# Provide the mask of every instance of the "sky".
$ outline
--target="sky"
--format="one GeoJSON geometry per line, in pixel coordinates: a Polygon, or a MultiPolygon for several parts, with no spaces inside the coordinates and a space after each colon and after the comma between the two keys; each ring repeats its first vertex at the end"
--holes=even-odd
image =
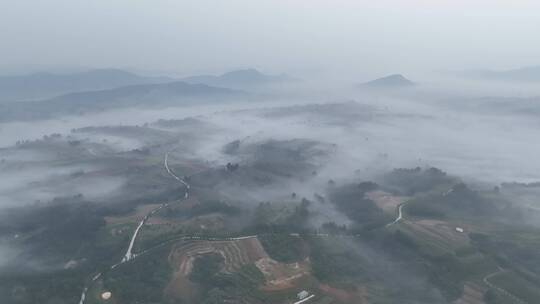
{"type": "Polygon", "coordinates": [[[340,73],[351,75],[376,75],[399,72],[408,73],[446,69],[490,68],[503,69],[540,64],[540,40],[536,38],[540,27],[540,1],[520,0],[375,0],[195,0],[0,0],[0,68],[25,66],[62,67],[112,67],[187,75],[199,73],[216,73],[236,68],[253,67],[274,73],[287,72],[295,74],[340,73]]]}

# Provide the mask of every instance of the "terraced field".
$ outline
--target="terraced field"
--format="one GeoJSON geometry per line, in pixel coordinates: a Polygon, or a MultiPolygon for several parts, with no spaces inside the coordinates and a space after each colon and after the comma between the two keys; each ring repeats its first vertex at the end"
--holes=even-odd
{"type": "Polygon", "coordinates": [[[226,241],[190,241],[176,245],[171,252],[168,258],[175,271],[175,275],[187,276],[191,272],[195,259],[200,256],[205,254],[216,253],[221,255],[224,259],[224,266],[223,271],[229,272],[233,272],[237,270],[243,265],[250,264],[255,262],[260,259],[268,257],[257,238],[254,237],[240,240],[226,241]]]}

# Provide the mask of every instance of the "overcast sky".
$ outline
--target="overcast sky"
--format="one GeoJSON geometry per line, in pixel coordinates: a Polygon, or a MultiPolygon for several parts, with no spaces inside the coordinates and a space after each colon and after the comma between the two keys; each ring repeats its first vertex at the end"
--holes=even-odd
{"type": "Polygon", "coordinates": [[[360,75],[399,72],[405,73],[441,69],[486,68],[508,68],[540,64],[540,16],[540,1],[532,0],[334,0],[195,0],[191,1],[173,0],[0,0],[0,66],[36,65],[53,66],[116,67],[155,71],[174,71],[181,74],[205,72],[219,72],[236,67],[255,67],[271,72],[313,73],[326,72],[341,72],[360,75]]]}

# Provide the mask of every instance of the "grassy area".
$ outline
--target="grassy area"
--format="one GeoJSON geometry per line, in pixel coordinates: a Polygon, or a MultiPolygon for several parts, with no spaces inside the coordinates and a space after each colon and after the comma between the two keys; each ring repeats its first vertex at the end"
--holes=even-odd
{"type": "Polygon", "coordinates": [[[165,246],[152,252],[152,254],[143,255],[131,262],[124,264],[109,272],[103,277],[103,289],[112,292],[115,303],[121,304],[124,303],[128,304],[135,303],[159,303],[164,300],[163,291],[170,279],[172,274],[172,270],[168,263],[167,257],[170,250],[170,246],[165,246]]]}
{"type": "Polygon", "coordinates": [[[463,291],[463,285],[465,281],[476,280],[481,280],[482,277],[497,270],[497,265],[492,259],[481,254],[472,246],[457,247],[457,253],[452,246],[447,245],[443,246],[439,244],[431,242],[430,239],[423,234],[418,234],[406,229],[402,226],[394,234],[396,240],[411,250],[418,259],[425,265],[429,282],[438,288],[445,297],[449,300],[454,300],[460,297],[463,291]]]}
{"type": "Polygon", "coordinates": [[[277,234],[273,235],[262,235],[259,239],[265,250],[269,255],[272,258],[277,261],[288,263],[299,261],[306,257],[307,253],[307,247],[303,240],[298,237],[290,236],[283,234],[277,234]]]}
{"type": "Polygon", "coordinates": [[[527,280],[513,272],[505,272],[496,275],[489,279],[492,284],[507,291],[521,299],[529,303],[540,303],[540,285],[535,284],[527,280]]]}
{"type": "Polygon", "coordinates": [[[358,249],[343,240],[337,239],[324,239],[314,238],[310,240],[310,258],[314,276],[322,282],[331,283],[339,286],[350,287],[360,281],[365,276],[365,270],[363,265],[367,263],[358,253],[358,249]]]}
{"type": "Polygon", "coordinates": [[[58,270],[44,273],[4,273],[0,278],[0,302],[8,304],[27,304],[44,303],[67,304],[77,303],[80,297],[80,293],[83,289],[84,284],[86,277],[86,272],[83,270],[58,270]]]}

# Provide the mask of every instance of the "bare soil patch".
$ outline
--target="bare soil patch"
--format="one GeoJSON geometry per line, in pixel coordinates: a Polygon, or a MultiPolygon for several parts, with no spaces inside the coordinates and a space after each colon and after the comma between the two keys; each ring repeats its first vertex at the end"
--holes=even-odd
{"type": "Polygon", "coordinates": [[[395,213],[397,209],[398,205],[404,202],[409,199],[408,197],[396,196],[384,191],[377,190],[366,193],[366,197],[375,202],[379,208],[386,212],[391,213],[395,213]]]}
{"type": "Polygon", "coordinates": [[[268,291],[273,291],[291,288],[295,286],[295,281],[311,273],[310,263],[307,259],[301,262],[287,264],[285,263],[278,262],[268,257],[257,260],[255,264],[264,275],[266,279],[266,284],[262,289],[268,291]]]}

